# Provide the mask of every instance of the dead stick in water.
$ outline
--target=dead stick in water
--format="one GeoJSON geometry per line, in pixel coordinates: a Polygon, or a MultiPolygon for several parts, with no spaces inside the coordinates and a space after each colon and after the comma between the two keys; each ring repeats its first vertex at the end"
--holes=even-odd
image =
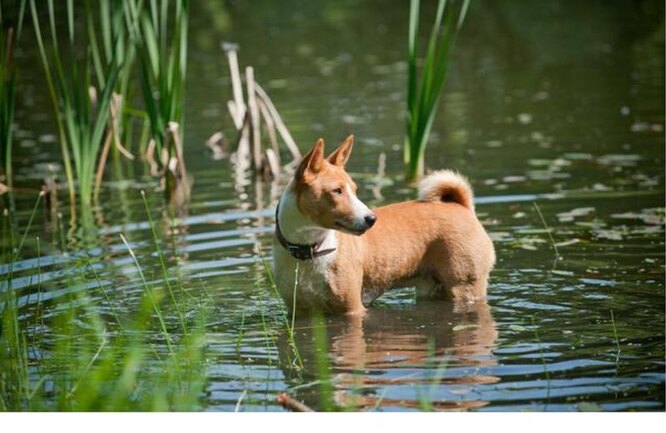
{"type": "Polygon", "coordinates": [[[178,168],[178,173],[180,180],[184,180],[186,177],[186,169],[184,156],[183,151],[182,144],[180,140],[180,127],[178,123],[171,120],[168,124],[168,130],[171,135],[174,144],[175,156],[177,160],[178,168]]]}
{"type": "Polygon", "coordinates": [[[265,153],[267,164],[268,169],[272,178],[278,178],[280,171],[279,159],[273,150],[269,148],[270,149],[266,149],[265,153]]]}
{"type": "Polygon", "coordinates": [[[296,144],[281,118],[274,105],[262,87],[257,83],[255,83],[256,92],[258,97],[262,99],[273,119],[278,131],[291,153],[295,160],[299,160],[302,156],[296,144]]]}
{"type": "Polygon", "coordinates": [[[231,77],[232,87],[235,106],[235,110],[231,113],[237,130],[241,130],[243,126],[243,119],[245,115],[246,107],[243,98],[243,94],[237,55],[235,48],[232,44],[223,44],[222,48],[226,53],[228,58],[231,77]]]}
{"type": "Polygon", "coordinates": [[[249,118],[250,114],[249,111],[246,111],[244,117],[242,127],[238,136],[235,148],[236,158],[237,161],[243,169],[247,168],[250,164],[250,142],[249,144],[250,128],[249,124],[250,120],[249,118]]]}
{"type": "Polygon", "coordinates": [[[277,403],[286,408],[291,410],[295,412],[314,412],[314,410],[302,403],[294,399],[286,393],[280,393],[277,397],[277,403]]]}
{"type": "Polygon", "coordinates": [[[113,134],[111,130],[109,130],[106,135],[103,146],[102,151],[100,155],[98,166],[95,178],[95,183],[94,187],[93,198],[94,202],[98,202],[99,194],[100,190],[103,179],[104,172],[109,150],[111,146],[113,139],[113,134]]]}
{"type": "Polygon", "coordinates": [[[275,124],[266,106],[265,102],[261,99],[257,98],[258,105],[261,117],[264,121],[268,134],[272,149],[274,153],[277,158],[278,165],[280,164],[279,151],[276,132],[275,128],[275,124]]]}
{"type": "Polygon", "coordinates": [[[263,157],[260,134],[260,127],[259,110],[257,104],[255,89],[254,71],[253,67],[248,66],[246,69],[246,81],[248,100],[248,108],[250,116],[250,125],[252,141],[252,149],[253,163],[256,171],[259,172],[262,167],[263,157]]]}

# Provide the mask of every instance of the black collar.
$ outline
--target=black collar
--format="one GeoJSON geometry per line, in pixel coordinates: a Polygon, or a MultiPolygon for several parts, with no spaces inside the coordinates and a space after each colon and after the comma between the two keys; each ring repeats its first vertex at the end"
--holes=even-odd
{"type": "Polygon", "coordinates": [[[297,244],[289,242],[284,236],[280,228],[278,216],[279,208],[279,201],[276,210],[275,219],[276,235],[278,240],[281,244],[291,256],[299,260],[311,260],[315,258],[330,254],[336,250],[335,248],[321,250],[317,250],[321,246],[321,242],[317,242],[312,244],[297,244]]]}

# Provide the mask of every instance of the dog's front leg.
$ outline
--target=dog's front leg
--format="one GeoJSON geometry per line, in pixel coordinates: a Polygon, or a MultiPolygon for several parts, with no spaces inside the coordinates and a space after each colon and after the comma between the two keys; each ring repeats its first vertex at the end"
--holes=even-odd
{"type": "Polygon", "coordinates": [[[355,273],[349,272],[349,273],[338,275],[331,279],[330,287],[332,298],[331,307],[336,312],[351,315],[362,315],[367,311],[362,301],[362,287],[363,279],[361,275],[356,275],[355,273]]]}

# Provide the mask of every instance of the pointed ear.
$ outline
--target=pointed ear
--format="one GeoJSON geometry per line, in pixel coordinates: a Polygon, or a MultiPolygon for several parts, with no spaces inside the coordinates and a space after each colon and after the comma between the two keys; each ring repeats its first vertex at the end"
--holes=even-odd
{"type": "Polygon", "coordinates": [[[344,167],[350,156],[354,141],[354,135],[349,135],[339,146],[338,148],[329,155],[327,159],[330,163],[340,167],[344,167]]]}
{"type": "Polygon", "coordinates": [[[319,138],[312,149],[303,157],[296,171],[296,177],[298,180],[305,181],[309,180],[323,169],[324,165],[324,139],[319,138]]]}

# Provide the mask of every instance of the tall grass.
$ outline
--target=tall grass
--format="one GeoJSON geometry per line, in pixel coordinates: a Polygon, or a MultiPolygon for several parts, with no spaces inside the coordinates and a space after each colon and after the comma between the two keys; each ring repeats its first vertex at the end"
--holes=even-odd
{"type": "Polygon", "coordinates": [[[431,30],[422,65],[419,69],[418,61],[420,54],[418,44],[420,0],[411,0],[410,9],[408,44],[407,128],[407,132],[404,147],[404,161],[407,180],[414,180],[424,174],[424,164],[425,150],[445,81],[453,46],[464,21],[471,0],[453,1],[439,0],[433,26],[431,30]]]}
{"type": "Polygon", "coordinates": [[[110,118],[99,158],[95,179],[94,198],[98,198],[100,188],[109,152],[112,147],[129,159],[135,159],[124,147],[132,138],[132,118],[136,116],[143,119],[144,113],[128,105],[133,96],[133,77],[136,49],[130,34],[128,27],[132,25],[131,16],[131,3],[118,0],[97,0],[95,4],[98,14],[94,13],[89,0],[85,0],[84,5],[87,35],[90,47],[90,55],[97,82],[105,85],[107,80],[108,66],[112,64],[119,58],[122,62],[112,95],[110,103],[110,118]]]}
{"type": "MultiPolygon", "coordinates": [[[[158,2],[151,0],[145,8],[141,7],[142,2],[131,1],[133,21],[132,34],[138,50],[140,77],[143,99],[150,127],[151,147],[149,155],[156,154],[156,158],[150,157],[153,168],[153,174],[166,174],[167,183],[183,179],[185,168],[182,154],[184,85],[186,76],[188,21],[189,23],[189,0],[179,0],[158,2]],[[170,174],[167,169],[174,159],[178,168],[170,174]],[[174,8],[169,7],[174,2],[174,8]]],[[[167,184],[167,193],[173,189],[173,185],[167,184]]]]}
{"type": "MultiPolygon", "coordinates": [[[[16,28],[12,27],[0,29],[0,172],[4,172],[7,184],[11,190],[13,183],[12,154],[14,113],[15,109],[15,90],[17,77],[14,61],[14,53],[16,42],[20,37],[25,9],[26,0],[21,0],[19,13],[16,28]]],[[[0,4],[0,24],[4,23],[2,10],[2,6],[0,4]]]]}
{"type": "Polygon", "coordinates": [[[293,358],[289,357],[289,368],[303,369],[304,365],[297,346],[295,337],[296,297],[296,293],[298,289],[298,263],[295,269],[294,301],[292,307],[292,316],[290,320],[289,316],[289,312],[283,302],[270,267],[260,252],[261,261],[270,287],[275,298],[280,300],[280,305],[281,321],[287,333],[288,344],[293,358]]]}
{"type": "MultiPolygon", "coordinates": [[[[75,51],[77,39],[82,37],[76,34],[74,0],[69,0],[57,10],[53,0],[47,0],[50,36],[50,42],[42,32],[42,28],[35,0],[30,0],[30,7],[40,55],[56,121],[71,203],[75,204],[76,184],[78,187],[81,207],[87,208],[91,205],[96,165],[110,116],[112,95],[121,72],[123,59],[119,55],[118,45],[122,43],[121,35],[109,36],[113,49],[110,57],[102,65],[102,56],[95,37],[91,36],[86,43],[90,49],[80,58],[75,51]],[[59,34],[59,29],[56,25],[58,11],[66,14],[66,35],[59,34]],[[92,67],[93,58],[95,65],[94,72],[92,67]]],[[[91,11],[88,7],[86,23],[90,34],[95,34],[94,24],[91,19],[91,11]]],[[[122,8],[122,3],[112,2],[115,8],[122,8]]]]}
{"type": "Polygon", "coordinates": [[[13,213],[6,210],[3,214],[2,237],[7,240],[7,245],[3,243],[2,262],[8,264],[8,271],[6,275],[6,283],[0,286],[4,291],[0,293],[0,299],[2,307],[0,311],[0,366],[0,410],[11,410],[22,401],[30,401],[32,393],[30,387],[27,334],[23,332],[19,316],[18,300],[12,286],[14,275],[14,264],[21,253],[24,244],[41,199],[41,193],[36,202],[21,240],[17,245],[12,217],[13,213]]]}
{"type": "Polygon", "coordinates": [[[90,0],[85,0],[81,18],[74,15],[81,9],[75,8],[73,0],[59,3],[49,0],[40,3],[30,0],[30,8],[42,63],[55,117],[71,202],[75,202],[77,190],[81,206],[87,208],[98,195],[107,158],[112,146],[129,158],[134,158],[121,144],[131,138],[132,117],[140,117],[147,125],[146,133],[152,138],[153,148],[147,151],[152,174],[167,175],[167,191],[171,191],[169,180],[182,180],[185,172],[182,144],[184,87],[187,53],[188,1],[100,0],[91,5],[90,0]],[[140,85],[145,112],[129,105],[136,82],[140,85]],[[48,26],[43,26],[37,4],[48,11],[48,26]],[[78,19],[85,23],[79,35],[74,22],[78,19]],[[139,59],[138,77],[132,65],[139,59]],[[167,167],[177,167],[170,177],[167,167]],[[75,47],[87,47],[84,53],[75,47]]]}
{"type": "Polygon", "coordinates": [[[6,31],[3,28],[0,34],[0,159],[0,164],[6,178],[6,181],[11,189],[12,184],[12,134],[14,114],[14,99],[15,79],[16,79],[13,61],[14,39],[14,30],[11,28],[6,31]]]}
{"type": "MultiPolygon", "coordinates": [[[[171,283],[165,275],[161,281],[150,282],[143,278],[144,272],[129,242],[125,245],[140,277],[141,294],[134,308],[123,305],[121,313],[107,291],[115,284],[98,272],[104,263],[88,256],[79,263],[67,263],[68,274],[65,295],[51,297],[47,311],[32,308],[29,303],[19,302],[18,295],[12,288],[13,269],[19,258],[30,227],[29,223],[20,239],[13,231],[12,213],[6,212],[2,224],[2,235],[11,242],[2,252],[2,260],[10,265],[0,297],[2,320],[0,332],[0,409],[14,411],[36,410],[79,411],[194,410],[200,408],[199,402],[205,381],[204,328],[208,306],[205,298],[196,297],[187,308],[192,312],[184,325],[172,310],[185,307],[172,299],[174,306],[164,302],[168,297],[166,286],[171,283]],[[175,325],[179,331],[177,339],[170,331],[175,325]]],[[[76,257],[81,255],[70,251],[68,256],[76,257]]]]}

